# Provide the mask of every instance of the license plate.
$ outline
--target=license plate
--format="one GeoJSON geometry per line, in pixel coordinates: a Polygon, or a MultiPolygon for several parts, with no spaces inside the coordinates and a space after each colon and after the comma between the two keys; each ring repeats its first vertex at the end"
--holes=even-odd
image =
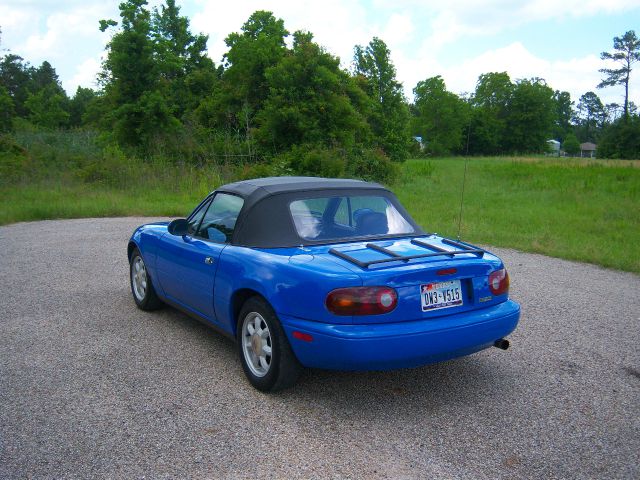
{"type": "Polygon", "coordinates": [[[462,305],[463,303],[461,284],[460,280],[452,280],[452,281],[424,284],[420,286],[421,292],[421,297],[422,311],[424,312],[433,310],[453,307],[462,305]]]}

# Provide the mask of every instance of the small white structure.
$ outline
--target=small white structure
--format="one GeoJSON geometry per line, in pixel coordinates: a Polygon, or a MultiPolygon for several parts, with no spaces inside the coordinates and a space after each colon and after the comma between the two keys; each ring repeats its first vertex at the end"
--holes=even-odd
{"type": "Polygon", "coordinates": [[[554,139],[551,139],[546,142],[548,146],[548,153],[554,156],[559,156],[560,154],[560,146],[561,146],[560,142],[554,139]]]}

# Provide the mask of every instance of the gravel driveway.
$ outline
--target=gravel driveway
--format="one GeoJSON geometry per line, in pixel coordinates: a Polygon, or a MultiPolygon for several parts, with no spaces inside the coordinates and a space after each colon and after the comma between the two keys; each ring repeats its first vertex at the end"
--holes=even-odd
{"type": "Polygon", "coordinates": [[[135,308],[129,289],[126,241],[135,226],[150,219],[125,218],[48,221],[0,227],[0,478],[186,478],[556,478],[640,478],[640,276],[510,250],[494,249],[505,261],[512,276],[512,296],[523,304],[523,316],[508,352],[492,349],[462,359],[416,369],[380,373],[306,372],[295,388],[273,396],[256,392],[244,378],[233,343],[171,308],[148,314],[135,308]]]}

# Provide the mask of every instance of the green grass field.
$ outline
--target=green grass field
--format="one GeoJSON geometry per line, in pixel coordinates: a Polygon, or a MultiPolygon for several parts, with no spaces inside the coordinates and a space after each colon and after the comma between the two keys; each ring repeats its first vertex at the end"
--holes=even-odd
{"type": "MultiPolygon", "coordinates": [[[[471,242],[502,247],[508,247],[640,273],[640,170],[638,162],[614,162],[535,158],[470,158],[468,164],[461,238],[471,242]]],[[[139,215],[160,216],[182,216],[187,214],[207,192],[223,182],[219,172],[183,167],[150,165],[144,168],[119,169],[117,178],[93,179],[66,174],[6,184],[0,188],[0,224],[43,219],[139,215]]],[[[457,236],[464,162],[462,158],[410,160],[403,164],[400,178],[391,186],[414,217],[426,230],[453,237],[457,236]]]]}
{"type": "MultiPolygon", "coordinates": [[[[640,273],[640,170],[638,163],[556,159],[470,158],[468,164],[461,237],[471,242],[513,248],[640,273]]],[[[402,178],[394,190],[414,217],[426,230],[457,237],[461,187],[464,169],[464,159],[411,160],[404,165],[402,178]]]]}

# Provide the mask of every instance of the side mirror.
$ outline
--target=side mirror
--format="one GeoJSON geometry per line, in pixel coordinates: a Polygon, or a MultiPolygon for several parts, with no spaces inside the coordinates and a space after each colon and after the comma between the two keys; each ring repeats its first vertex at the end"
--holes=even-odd
{"type": "Polygon", "coordinates": [[[173,235],[178,236],[182,236],[187,235],[189,226],[186,219],[175,219],[169,223],[168,227],[168,232],[173,235]]]}

